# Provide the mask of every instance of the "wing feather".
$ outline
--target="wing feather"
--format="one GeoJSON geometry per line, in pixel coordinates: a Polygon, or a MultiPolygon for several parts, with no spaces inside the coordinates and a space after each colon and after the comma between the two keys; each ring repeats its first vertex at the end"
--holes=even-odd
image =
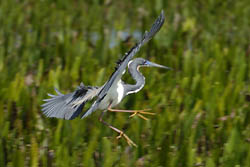
{"type": "Polygon", "coordinates": [[[46,102],[42,105],[41,105],[43,113],[44,114],[48,117],[54,117],[69,120],[76,118],[81,113],[85,103],[93,98],[97,95],[100,88],[96,87],[88,86],[84,86],[81,82],[81,85],[72,93],[66,94],[62,94],[59,90],[55,89],[57,95],[47,94],[52,98],[42,100],[46,102]]]}

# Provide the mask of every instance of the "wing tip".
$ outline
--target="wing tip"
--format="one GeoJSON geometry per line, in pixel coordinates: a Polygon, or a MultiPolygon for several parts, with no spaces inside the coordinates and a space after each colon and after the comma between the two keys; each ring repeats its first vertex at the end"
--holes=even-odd
{"type": "Polygon", "coordinates": [[[164,10],[163,11],[162,9],[160,14],[155,21],[151,27],[150,31],[148,32],[146,31],[143,36],[142,43],[144,43],[148,41],[160,30],[163,25],[165,21],[164,10]]]}
{"type": "Polygon", "coordinates": [[[165,16],[163,8],[161,11],[160,17],[161,15],[161,18],[165,19],[165,16]]]}

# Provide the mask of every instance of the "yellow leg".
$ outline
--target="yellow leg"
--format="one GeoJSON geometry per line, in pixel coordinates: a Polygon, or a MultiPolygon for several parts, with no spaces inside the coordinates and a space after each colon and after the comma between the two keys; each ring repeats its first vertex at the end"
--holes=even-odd
{"type": "Polygon", "coordinates": [[[103,118],[104,113],[103,111],[100,117],[99,118],[100,123],[101,122],[113,130],[119,133],[119,134],[120,135],[115,138],[120,139],[122,137],[124,137],[130,147],[131,146],[137,147],[137,146],[124,132],[116,128],[104,121],[103,121],[102,117],[103,118]]]}
{"type": "Polygon", "coordinates": [[[148,115],[155,115],[155,113],[147,112],[145,112],[150,110],[152,109],[137,110],[123,110],[108,108],[108,111],[113,112],[121,112],[134,113],[129,116],[130,117],[135,117],[133,116],[137,115],[141,118],[145,120],[148,120],[148,117],[147,119],[144,115],[143,117],[143,114],[148,115]]]}

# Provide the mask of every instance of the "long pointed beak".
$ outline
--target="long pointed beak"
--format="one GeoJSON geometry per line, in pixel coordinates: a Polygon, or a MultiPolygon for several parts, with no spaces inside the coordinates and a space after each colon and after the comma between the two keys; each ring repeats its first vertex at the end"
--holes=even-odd
{"type": "Polygon", "coordinates": [[[170,70],[172,70],[172,68],[158,64],[148,61],[147,60],[146,65],[149,67],[155,67],[162,68],[170,70]]]}

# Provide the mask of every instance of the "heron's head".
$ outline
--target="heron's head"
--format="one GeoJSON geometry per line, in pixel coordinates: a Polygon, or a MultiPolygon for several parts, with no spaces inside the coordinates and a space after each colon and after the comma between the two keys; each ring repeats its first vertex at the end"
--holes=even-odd
{"type": "Polygon", "coordinates": [[[154,63],[142,58],[137,58],[133,60],[133,64],[136,64],[138,68],[139,67],[155,67],[167,69],[171,70],[171,68],[169,67],[154,63]]]}

